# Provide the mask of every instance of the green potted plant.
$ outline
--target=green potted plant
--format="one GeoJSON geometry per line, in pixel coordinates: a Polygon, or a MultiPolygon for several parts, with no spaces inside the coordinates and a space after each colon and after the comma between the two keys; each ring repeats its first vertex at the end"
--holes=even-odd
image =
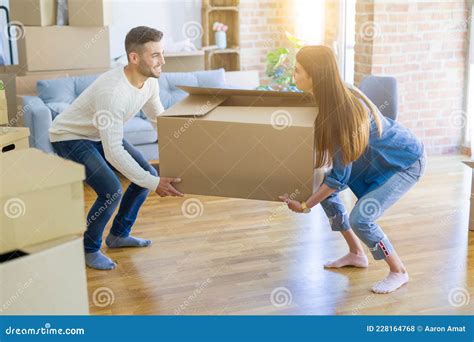
{"type": "Polygon", "coordinates": [[[296,92],[301,91],[294,85],[293,75],[295,64],[295,56],[298,49],[305,45],[304,41],[292,35],[288,32],[285,32],[287,39],[294,45],[290,48],[283,47],[270,51],[267,55],[266,75],[271,79],[270,85],[260,86],[256,88],[259,90],[290,91],[296,92]]]}

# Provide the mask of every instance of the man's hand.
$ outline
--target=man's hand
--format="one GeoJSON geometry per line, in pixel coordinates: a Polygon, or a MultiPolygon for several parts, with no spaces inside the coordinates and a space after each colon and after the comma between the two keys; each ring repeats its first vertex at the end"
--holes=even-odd
{"type": "Polygon", "coordinates": [[[303,209],[300,202],[297,201],[290,198],[289,198],[288,194],[284,194],[283,196],[279,196],[279,199],[283,202],[285,202],[288,206],[288,208],[294,212],[299,213],[303,213],[303,209]]]}
{"type": "Polygon", "coordinates": [[[181,178],[176,178],[160,177],[160,181],[158,186],[155,192],[161,197],[173,196],[175,197],[177,196],[182,197],[184,194],[174,188],[173,184],[181,182],[181,178]]]}

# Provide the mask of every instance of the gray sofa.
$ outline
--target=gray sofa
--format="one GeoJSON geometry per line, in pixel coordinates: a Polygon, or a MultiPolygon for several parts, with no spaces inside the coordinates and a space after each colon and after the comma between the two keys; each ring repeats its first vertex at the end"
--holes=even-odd
{"type": "MultiPolygon", "coordinates": [[[[49,139],[48,130],[54,118],[58,115],[78,97],[99,75],[80,76],[42,80],[37,81],[37,96],[21,96],[25,126],[30,127],[30,146],[35,147],[49,153],[54,152],[49,139]]],[[[236,78],[238,84],[227,84],[226,79],[226,74],[222,68],[218,70],[178,73],[163,73],[158,81],[160,86],[160,98],[165,109],[184,98],[187,94],[175,86],[182,85],[208,87],[226,87],[241,88],[246,87],[241,79],[236,78]]],[[[152,125],[141,111],[124,126],[124,137],[142,152],[147,160],[155,160],[159,158],[157,144],[158,139],[156,131],[152,125]]]]}

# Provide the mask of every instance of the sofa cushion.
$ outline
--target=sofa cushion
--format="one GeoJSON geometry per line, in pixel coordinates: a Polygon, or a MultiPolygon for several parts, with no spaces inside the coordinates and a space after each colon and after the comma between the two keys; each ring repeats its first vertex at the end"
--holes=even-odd
{"type": "Polygon", "coordinates": [[[187,93],[175,87],[178,85],[201,87],[223,87],[225,84],[225,74],[224,69],[218,69],[218,70],[172,73],[162,73],[158,80],[160,87],[160,99],[165,109],[167,109],[179,101],[186,97],[187,93]]]}
{"type": "Polygon", "coordinates": [[[124,138],[133,145],[139,145],[151,143],[155,143],[157,140],[157,132],[152,123],[147,120],[144,120],[138,117],[132,117],[124,126],[124,138]]]}
{"type": "Polygon", "coordinates": [[[97,75],[90,75],[75,77],[73,77],[75,85],[75,93],[76,97],[78,96],[89,86],[101,75],[99,74],[95,74],[97,75]]]}
{"type": "Polygon", "coordinates": [[[37,92],[38,96],[42,99],[44,103],[54,102],[59,103],[66,103],[71,104],[74,100],[76,98],[74,78],[70,77],[61,78],[48,80],[41,80],[37,82],[37,92]]]}
{"type": "Polygon", "coordinates": [[[69,103],[59,102],[50,102],[46,103],[46,105],[51,111],[53,121],[56,116],[64,111],[70,105],[69,103]]]}

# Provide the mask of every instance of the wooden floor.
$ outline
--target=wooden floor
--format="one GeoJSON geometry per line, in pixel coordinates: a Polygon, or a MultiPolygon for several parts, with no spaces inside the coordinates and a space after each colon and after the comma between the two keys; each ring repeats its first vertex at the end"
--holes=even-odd
{"type": "MultiPolygon", "coordinates": [[[[162,199],[152,193],[142,208],[134,228],[134,235],[154,240],[151,247],[140,249],[102,249],[118,263],[118,268],[111,271],[87,270],[91,314],[214,315],[286,314],[295,315],[362,314],[400,315],[417,314],[474,314],[474,233],[467,230],[471,172],[460,161],[464,156],[430,157],[426,175],[407,195],[385,213],[379,222],[398,251],[408,269],[411,279],[410,283],[395,293],[388,295],[375,295],[370,292],[371,285],[386,275],[387,267],[383,261],[376,262],[370,257],[369,269],[325,270],[322,265],[325,260],[339,257],[347,251],[340,234],[331,232],[327,219],[319,206],[308,215],[292,213],[279,203],[196,196],[162,199]],[[184,216],[183,208],[189,209],[184,216]]],[[[86,207],[90,207],[95,197],[91,189],[86,187],[86,207]]],[[[353,207],[354,199],[349,190],[343,195],[349,209],[353,207]]]]}

